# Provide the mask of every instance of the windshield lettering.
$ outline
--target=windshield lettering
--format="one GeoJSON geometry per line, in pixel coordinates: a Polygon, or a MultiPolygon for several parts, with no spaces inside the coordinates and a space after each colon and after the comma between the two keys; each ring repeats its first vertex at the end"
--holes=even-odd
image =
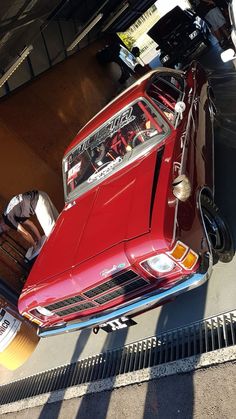
{"type": "Polygon", "coordinates": [[[69,195],[75,190],[80,187],[84,190],[88,189],[92,185],[114,172],[135,157],[147,142],[155,144],[155,141],[160,141],[165,138],[169,130],[168,126],[164,121],[162,117],[141,98],[130,106],[116,114],[92,134],[77,145],[64,161],[64,167],[65,189],[66,195],[69,195]]]}
{"type": "Polygon", "coordinates": [[[117,157],[115,160],[110,163],[105,163],[104,168],[98,169],[98,171],[91,175],[87,181],[89,183],[94,182],[92,181],[98,180],[110,173],[116,166],[122,162],[122,158],[121,157],[117,157]]]}

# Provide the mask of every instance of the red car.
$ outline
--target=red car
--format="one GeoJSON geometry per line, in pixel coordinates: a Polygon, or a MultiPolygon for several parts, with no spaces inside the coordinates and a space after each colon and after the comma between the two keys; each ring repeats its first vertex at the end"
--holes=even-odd
{"type": "Polygon", "coordinates": [[[19,312],[40,325],[39,336],[45,336],[92,327],[96,328],[109,326],[113,329],[121,327],[136,315],[173,299],[178,295],[201,285],[210,277],[213,260],[230,261],[233,256],[232,240],[227,226],[214,202],[213,131],[214,108],[211,91],[205,72],[195,61],[185,72],[161,68],[147,74],[105,107],[81,130],[66,151],[63,161],[63,173],[65,197],[65,206],[51,235],[44,245],[26,282],[19,300],[19,312]]]}

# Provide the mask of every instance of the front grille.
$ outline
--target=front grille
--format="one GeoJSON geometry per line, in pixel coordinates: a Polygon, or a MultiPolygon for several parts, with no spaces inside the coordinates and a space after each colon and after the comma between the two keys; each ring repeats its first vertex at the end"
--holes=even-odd
{"type": "Polygon", "coordinates": [[[114,291],[97,298],[94,299],[95,302],[99,304],[103,304],[108,302],[120,296],[126,295],[148,284],[147,283],[143,278],[137,277],[139,278],[133,281],[129,284],[124,285],[115,290],[114,291]]]}
{"type": "Polygon", "coordinates": [[[74,306],[64,310],[58,311],[56,313],[57,315],[62,316],[68,315],[74,313],[75,313],[88,309],[95,307],[95,304],[91,302],[85,302],[79,305],[75,306],[74,306]]]}
{"type": "Polygon", "coordinates": [[[82,296],[78,295],[74,297],[73,297],[60,301],[57,302],[49,305],[45,306],[45,308],[51,311],[56,310],[63,307],[80,302],[84,301],[84,298],[82,296]]]}
{"type": "Polygon", "coordinates": [[[91,309],[97,306],[97,304],[104,304],[116,298],[130,293],[150,283],[144,279],[139,277],[135,272],[131,271],[127,271],[122,273],[118,274],[105,282],[88,290],[83,293],[83,295],[79,295],[47,305],[45,308],[49,310],[62,317],[74,313],[78,313],[85,310],[91,309]],[[107,292],[107,294],[99,296],[99,295],[104,293],[107,292]]]}
{"type": "Polygon", "coordinates": [[[115,277],[114,277],[106,282],[87,291],[83,293],[86,297],[94,299],[93,298],[96,296],[113,288],[121,285],[129,281],[138,277],[138,275],[132,271],[128,271],[115,277]]]}

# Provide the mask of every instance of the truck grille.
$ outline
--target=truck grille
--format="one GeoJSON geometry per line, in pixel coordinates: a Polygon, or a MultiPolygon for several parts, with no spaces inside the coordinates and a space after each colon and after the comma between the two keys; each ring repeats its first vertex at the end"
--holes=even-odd
{"type": "Polygon", "coordinates": [[[73,297],[60,301],[57,302],[46,306],[44,307],[51,311],[53,311],[63,307],[67,306],[80,302],[84,301],[84,298],[82,296],[78,295],[74,297],[73,297]]]}
{"type": "Polygon", "coordinates": [[[58,314],[56,315],[63,316],[78,312],[93,308],[96,305],[91,302],[88,301],[81,304],[80,305],[71,307],[64,310],[61,310],[55,313],[58,314]]]}
{"type": "Polygon", "coordinates": [[[74,313],[78,313],[83,311],[88,310],[111,301],[117,298],[131,293],[149,284],[148,280],[142,278],[134,272],[130,270],[120,273],[97,286],[94,287],[86,291],[82,294],[59,301],[45,306],[45,308],[49,310],[54,312],[59,316],[66,316],[74,313]]]}
{"type": "Polygon", "coordinates": [[[138,277],[137,279],[130,283],[122,286],[112,292],[109,293],[94,299],[95,302],[99,304],[103,304],[116,298],[123,295],[126,295],[148,284],[147,283],[143,278],[138,277]]]}
{"type": "Polygon", "coordinates": [[[136,274],[132,271],[127,271],[122,274],[115,277],[106,282],[87,291],[83,293],[86,297],[91,298],[92,298],[102,293],[110,290],[115,287],[120,286],[130,280],[137,278],[137,274],[136,274]]]}

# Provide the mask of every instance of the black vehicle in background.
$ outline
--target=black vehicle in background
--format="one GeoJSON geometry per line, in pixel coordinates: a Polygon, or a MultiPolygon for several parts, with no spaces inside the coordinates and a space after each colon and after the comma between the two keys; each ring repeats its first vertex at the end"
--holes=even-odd
{"type": "Polygon", "coordinates": [[[103,65],[108,64],[114,62],[119,65],[121,71],[121,75],[119,81],[121,84],[125,83],[128,78],[135,73],[135,67],[140,63],[136,60],[139,55],[139,48],[135,47],[130,51],[122,45],[116,42],[110,45],[106,45],[103,49],[98,51],[96,55],[98,62],[103,65]]]}
{"type": "Polygon", "coordinates": [[[160,60],[163,66],[172,67],[179,64],[184,65],[188,63],[192,56],[196,54],[199,50],[204,48],[204,46],[209,45],[209,30],[205,23],[191,11],[187,10],[182,10],[178,5],[159,20],[148,32],[148,34],[158,45],[157,49],[161,49],[160,60]]]}

